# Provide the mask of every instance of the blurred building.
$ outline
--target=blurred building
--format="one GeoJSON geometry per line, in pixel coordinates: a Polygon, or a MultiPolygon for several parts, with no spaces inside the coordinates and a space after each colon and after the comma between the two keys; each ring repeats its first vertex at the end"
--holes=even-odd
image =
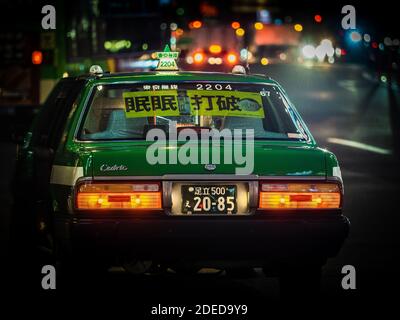
{"type": "Polygon", "coordinates": [[[37,104],[43,101],[58,79],[64,76],[80,74],[86,72],[93,63],[99,64],[107,70],[114,71],[116,67],[116,60],[124,58],[135,57],[148,51],[159,49],[165,41],[164,37],[169,39],[169,30],[160,30],[162,19],[168,12],[171,1],[159,0],[126,1],[122,0],[85,0],[77,1],[57,0],[53,1],[13,0],[1,1],[0,28],[0,105],[37,104]],[[56,8],[56,30],[42,30],[41,21],[44,16],[41,12],[43,6],[49,4],[56,8]]]}
{"type": "Polygon", "coordinates": [[[183,0],[49,0],[5,0],[1,2],[0,19],[0,104],[37,104],[43,101],[58,79],[63,76],[80,74],[88,70],[91,64],[95,63],[110,71],[124,70],[128,67],[135,67],[133,62],[161,48],[166,44],[179,39],[170,35],[176,31],[176,26],[187,26],[192,19],[212,20],[229,25],[233,19],[237,18],[254,20],[259,11],[265,7],[267,0],[242,0],[220,1],[193,0],[189,3],[183,0]],[[53,5],[56,10],[56,30],[42,30],[41,21],[44,16],[41,12],[43,5],[53,5]]]}

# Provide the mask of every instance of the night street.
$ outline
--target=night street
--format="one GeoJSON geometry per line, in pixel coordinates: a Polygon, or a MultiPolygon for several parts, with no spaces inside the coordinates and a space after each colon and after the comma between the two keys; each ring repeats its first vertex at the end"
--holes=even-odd
{"type": "MultiPolygon", "coordinates": [[[[397,203],[399,174],[398,166],[399,162],[395,155],[395,145],[399,146],[400,141],[393,138],[393,132],[398,131],[399,93],[398,88],[390,89],[386,83],[378,82],[371,73],[356,65],[321,66],[308,69],[301,66],[285,65],[273,65],[266,67],[251,67],[254,73],[266,73],[283,84],[320,145],[334,151],[340,162],[345,185],[345,199],[344,214],[351,219],[351,233],[340,253],[336,258],[330,259],[324,268],[322,283],[322,293],[324,298],[352,302],[359,298],[370,300],[378,299],[389,300],[394,298],[391,292],[399,285],[399,264],[400,240],[398,234],[400,219],[392,204],[397,203]],[[341,287],[341,268],[345,265],[353,265],[357,272],[357,290],[346,292],[341,287]],[[336,143],[341,139],[363,143],[377,147],[371,151],[336,143]]],[[[279,293],[277,278],[266,278],[258,268],[253,274],[236,274],[217,273],[205,270],[204,273],[193,276],[183,276],[169,272],[158,275],[132,276],[117,271],[111,272],[107,278],[97,279],[95,285],[91,282],[79,284],[79,289],[73,285],[64,283],[59,284],[60,293],[65,289],[73,294],[94,294],[104,297],[118,295],[128,298],[130,294],[143,300],[145,305],[152,305],[155,301],[181,304],[190,303],[194,304],[203,301],[214,302],[225,296],[228,303],[264,300],[266,305],[278,299],[279,293]],[[172,288],[174,295],[169,295],[172,288]]],[[[11,177],[15,148],[8,144],[1,147],[8,149],[7,154],[2,157],[1,175],[11,177]]],[[[7,192],[7,179],[2,179],[1,201],[8,208],[11,200],[7,192]]],[[[7,232],[1,232],[3,254],[7,232]]],[[[8,219],[3,214],[2,219],[8,219]]]]}
{"type": "Polygon", "coordinates": [[[270,319],[277,310],[279,319],[290,313],[301,319],[317,314],[320,319],[337,312],[341,318],[356,310],[357,319],[379,309],[381,320],[398,305],[400,282],[400,210],[398,206],[400,175],[400,39],[395,3],[258,0],[5,0],[0,2],[0,303],[4,316],[8,307],[38,319],[74,312],[74,318],[89,310],[91,319],[103,309],[110,309],[113,318],[146,319],[270,319]]]}

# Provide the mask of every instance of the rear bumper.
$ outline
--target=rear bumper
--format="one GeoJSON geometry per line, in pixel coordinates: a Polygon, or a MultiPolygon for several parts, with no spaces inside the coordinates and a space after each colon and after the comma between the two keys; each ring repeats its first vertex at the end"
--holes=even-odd
{"type": "Polygon", "coordinates": [[[173,217],[165,215],[129,218],[99,217],[82,216],[73,218],[65,216],[56,219],[56,237],[63,245],[69,251],[74,255],[111,259],[119,256],[130,255],[143,259],[178,260],[264,260],[268,262],[306,257],[316,257],[324,259],[336,255],[348,234],[349,228],[349,222],[346,217],[336,214],[330,214],[321,218],[316,212],[311,216],[302,217],[290,215],[267,215],[257,213],[253,216],[243,217],[173,217]]]}

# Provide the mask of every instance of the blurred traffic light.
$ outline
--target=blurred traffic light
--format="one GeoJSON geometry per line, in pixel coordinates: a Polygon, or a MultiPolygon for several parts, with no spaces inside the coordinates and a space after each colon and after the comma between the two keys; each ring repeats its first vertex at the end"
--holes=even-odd
{"type": "Polygon", "coordinates": [[[189,23],[189,28],[194,29],[192,28],[197,29],[198,29],[202,27],[202,22],[198,20],[196,20],[194,21],[189,23]]]}
{"type": "Polygon", "coordinates": [[[232,22],[231,26],[233,29],[237,29],[240,28],[240,23],[236,21],[232,22]]]}
{"type": "Polygon", "coordinates": [[[38,65],[42,64],[43,59],[43,55],[41,51],[33,51],[32,54],[32,62],[34,65],[38,65]]]}
{"type": "Polygon", "coordinates": [[[314,19],[317,23],[321,23],[322,21],[322,16],[318,14],[317,13],[314,17],[314,19]]]}

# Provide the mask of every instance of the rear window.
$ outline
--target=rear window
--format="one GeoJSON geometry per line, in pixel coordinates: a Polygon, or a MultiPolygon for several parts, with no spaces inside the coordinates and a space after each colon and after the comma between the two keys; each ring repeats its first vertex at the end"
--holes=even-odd
{"type": "Polygon", "coordinates": [[[268,139],[291,140],[308,139],[305,133],[282,92],[275,85],[202,82],[186,83],[143,83],[111,85],[99,85],[95,87],[85,111],[85,115],[79,131],[79,139],[88,141],[101,140],[116,140],[145,139],[147,131],[154,127],[169,130],[173,125],[178,129],[187,127],[203,129],[254,129],[254,139],[268,139]]]}

